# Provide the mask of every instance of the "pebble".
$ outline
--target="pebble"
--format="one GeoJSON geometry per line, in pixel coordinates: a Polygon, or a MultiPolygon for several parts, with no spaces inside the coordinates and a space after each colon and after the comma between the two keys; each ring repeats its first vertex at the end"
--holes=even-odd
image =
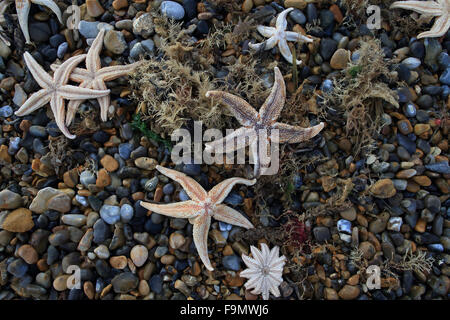
{"type": "Polygon", "coordinates": [[[395,190],[394,184],[391,179],[381,179],[377,181],[370,187],[370,191],[373,195],[374,196],[378,198],[384,199],[393,197],[396,193],[396,188],[395,190]]]}
{"type": "Polygon", "coordinates": [[[225,269],[236,271],[238,271],[240,270],[241,260],[238,256],[234,255],[230,255],[228,256],[224,256],[222,260],[222,263],[225,269]]]}
{"type": "Polygon", "coordinates": [[[184,18],[185,12],[184,8],[179,3],[172,1],[163,1],[160,7],[161,13],[169,18],[171,18],[175,20],[181,20],[184,18]]]}
{"type": "Polygon", "coordinates": [[[103,220],[107,223],[111,225],[117,223],[120,219],[121,218],[120,211],[120,207],[117,206],[104,204],[101,208],[100,211],[100,215],[103,220]]]}
{"type": "Polygon", "coordinates": [[[13,113],[13,110],[11,106],[7,105],[6,105],[0,108],[0,117],[6,118],[10,117],[13,113]]]}
{"type": "Polygon", "coordinates": [[[0,191],[0,209],[5,209],[9,210],[11,209],[15,209],[23,205],[23,201],[22,197],[18,194],[7,189],[3,189],[5,190],[0,191]]]}
{"type": "Polygon", "coordinates": [[[2,229],[12,232],[26,232],[30,230],[34,227],[34,223],[32,217],[32,213],[29,209],[23,208],[18,208],[9,213],[3,221],[2,226],[1,224],[2,229]]]}
{"type": "Polygon", "coordinates": [[[114,292],[119,293],[127,293],[137,288],[139,280],[133,273],[129,272],[125,272],[117,275],[111,280],[111,283],[113,287],[114,292]]]}
{"type": "Polygon", "coordinates": [[[144,265],[147,260],[148,256],[148,252],[147,248],[142,245],[137,245],[133,247],[130,253],[130,256],[134,264],[138,267],[140,267],[144,265]]]}
{"type": "Polygon", "coordinates": [[[79,214],[66,214],[61,217],[61,221],[65,224],[70,225],[76,227],[80,227],[86,224],[87,218],[85,215],[79,214]]]}
{"type": "Polygon", "coordinates": [[[104,38],[104,45],[106,49],[114,54],[119,55],[121,55],[128,47],[128,45],[123,34],[121,32],[113,30],[108,30],[105,35],[104,38]]]}
{"type": "Polygon", "coordinates": [[[71,207],[71,198],[67,194],[60,190],[51,187],[47,187],[38,191],[36,196],[33,200],[30,206],[30,210],[37,213],[43,213],[48,210],[55,210],[59,212],[64,213],[70,211],[71,207]]]}

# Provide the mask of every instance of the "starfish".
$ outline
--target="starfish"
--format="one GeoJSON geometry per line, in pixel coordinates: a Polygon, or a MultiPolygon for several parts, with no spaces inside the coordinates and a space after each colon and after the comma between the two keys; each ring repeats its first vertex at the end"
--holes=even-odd
{"type": "Polygon", "coordinates": [[[389,8],[398,8],[410,10],[429,16],[434,16],[439,18],[436,18],[433,26],[430,31],[420,33],[417,37],[419,39],[426,37],[441,37],[446,33],[450,26],[450,0],[438,0],[434,1],[398,1],[393,3],[389,8]]]}
{"type": "MultiPolygon", "coordinates": [[[[126,75],[139,65],[142,62],[138,62],[127,65],[119,65],[102,68],[99,54],[102,48],[105,29],[101,29],[92,44],[87,54],[86,61],[86,69],[76,67],[70,75],[70,80],[79,83],[81,88],[87,88],[99,90],[103,90],[107,89],[105,82],[113,80],[126,75]]],[[[84,100],[73,100],[69,102],[66,119],[66,125],[70,125],[74,118],[77,109],[84,100]]],[[[107,116],[108,108],[110,105],[110,96],[108,95],[98,98],[101,112],[101,117],[102,121],[107,121],[107,116]]],[[[50,67],[55,71],[59,66],[54,64],[50,67]]]]}
{"type": "Polygon", "coordinates": [[[86,56],[85,54],[72,57],[65,61],[55,73],[54,71],[53,78],[39,65],[29,52],[24,52],[24,59],[28,68],[36,81],[42,89],[32,94],[25,102],[14,114],[21,116],[26,115],[36,110],[49,102],[52,111],[55,116],[56,123],[63,134],[70,139],[74,139],[76,137],[70,133],[64,124],[65,112],[64,99],[89,99],[96,98],[109,94],[109,90],[94,90],[68,85],[69,75],[78,63],[80,63],[86,56]]]}
{"type": "Polygon", "coordinates": [[[240,277],[244,277],[250,279],[243,285],[248,289],[253,289],[252,294],[262,294],[264,300],[268,300],[270,292],[276,297],[280,296],[279,286],[283,281],[282,274],[284,265],[286,260],[285,256],[279,257],[279,247],[275,246],[271,251],[265,243],[261,243],[261,250],[253,246],[250,247],[253,258],[242,254],[242,259],[248,268],[240,273],[240,277]]]}
{"type": "MultiPolygon", "coordinates": [[[[292,54],[286,41],[295,41],[313,42],[313,40],[296,32],[290,31],[285,31],[287,27],[287,22],[286,18],[288,13],[295,8],[288,8],[279,14],[276,20],[276,28],[259,25],[257,27],[258,32],[262,34],[265,37],[270,39],[258,44],[249,44],[249,47],[255,50],[261,50],[259,49],[269,50],[274,48],[277,44],[282,55],[289,63],[293,64],[293,59],[292,54]]],[[[296,60],[297,65],[301,64],[302,60],[296,60]]]]}
{"type": "Polygon", "coordinates": [[[250,145],[250,151],[255,163],[254,166],[254,174],[257,178],[260,173],[260,163],[258,150],[260,141],[259,133],[263,130],[268,133],[266,137],[267,142],[271,142],[268,136],[272,129],[278,129],[279,137],[272,137],[272,141],[276,143],[297,143],[311,139],[323,129],[324,123],[308,128],[288,125],[284,123],[276,122],[284,105],[286,92],[285,83],[280,71],[278,67],[274,67],[275,79],[271,92],[258,112],[242,98],[222,91],[208,91],[205,96],[220,99],[228,106],[234,117],[239,121],[242,126],[238,129],[223,138],[205,144],[207,151],[221,152],[227,153],[235,151],[250,145]],[[222,147],[225,142],[225,148],[222,147]]]}
{"type": "Polygon", "coordinates": [[[16,9],[20,26],[24,35],[27,44],[31,43],[30,37],[28,29],[28,17],[30,9],[32,3],[48,7],[50,9],[55,13],[60,23],[63,24],[62,19],[61,12],[59,8],[56,3],[51,0],[15,0],[16,9]]]}
{"type": "Polygon", "coordinates": [[[215,186],[207,193],[197,181],[183,173],[170,169],[162,167],[158,165],[156,169],[163,174],[179,183],[187,193],[191,200],[176,203],[166,204],[157,204],[141,202],[141,205],[148,210],[171,217],[180,218],[187,218],[193,226],[193,239],[199,255],[206,268],[211,271],[214,269],[211,264],[208,256],[207,243],[208,233],[212,217],[220,221],[249,229],[254,227],[244,216],[234,209],[221,203],[236,184],[243,184],[250,186],[256,184],[256,179],[250,180],[234,177],[223,181],[215,186]]]}

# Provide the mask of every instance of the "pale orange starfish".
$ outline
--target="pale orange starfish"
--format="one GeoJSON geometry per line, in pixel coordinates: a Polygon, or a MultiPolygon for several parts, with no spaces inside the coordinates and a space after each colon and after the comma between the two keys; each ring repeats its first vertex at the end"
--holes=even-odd
{"type": "MultiPolygon", "coordinates": [[[[101,63],[99,55],[102,48],[105,29],[101,29],[92,44],[87,54],[86,61],[86,69],[76,67],[70,75],[70,80],[79,83],[81,88],[87,88],[99,90],[103,90],[107,89],[105,82],[113,80],[128,74],[142,62],[125,65],[118,65],[101,68],[101,63]]],[[[74,118],[77,109],[84,100],[73,100],[69,102],[66,119],[66,125],[70,125],[74,118]]],[[[107,114],[110,103],[110,96],[107,95],[102,97],[97,98],[100,106],[100,115],[102,121],[107,121],[107,114]]],[[[54,64],[50,67],[55,71],[59,66],[54,64]]]]}
{"type": "Polygon", "coordinates": [[[441,37],[446,33],[450,26],[450,0],[438,0],[434,1],[398,1],[393,3],[390,7],[391,9],[395,8],[399,8],[403,9],[412,10],[421,14],[429,16],[433,16],[437,17],[435,20],[434,24],[430,31],[420,33],[417,37],[419,39],[426,37],[441,37]]]}
{"type": "Polygon", "coordinates": [[[214,270],[208,257],[207,242],[208,234],[211,221],[211,216],[217,220],[248,229],[253,228],[252,223],[236,210],[221,203],[226,197],[235,184],[243,184],[250,186],[256,183],[256,179],[250,180],[242,178],[231,178],[223,181],[215,186],[207,193],[198,182],[184,174],[175,170],[157,166],[156,169],[163,174],[178,182],[185,190],[191,200],[176,203],[166,204],[157,204],[145,202],[141,202],[142,207],[157,213],[176,218],[187,218],[193,226],[193,239],[200,258],[208,270],[214,270]]]}
{"type": "Polygon", "coordinates": [[[29,52],[24,52],[24,59],[28,68],[36,81],[42,89],[32,94],[25,102],[14,114],[21,116],[26,115],[34,111],[50,102],[50,106],[55,118],[56,124],[63,134],[70,139],[74,139],[76,137],[70,133],[64,124],[65,112],[64,99],[91,99],[100,97],[109,94],[109,90],[94,90],[68,85],[69,75],[78,63],[85,59],[85,54],[72,57],[65,61],[54,73],[52,78],[36,61],[29,52]]]}
{"type": "Polygon", "coordinates": [[[284,80],[279,69],[274,67],[275,79],[271,92],[258,112],[253,107],[240,97],[221,91],[208,91],[205,96],[223,100],[221,101],[228,106],[230,111],[242,126],[231,134],[219,139],[205,144],[207,151],[227,153],[235,151],[250,145],[250,152],[254,161],[254,176],[257,177],[260,173],[260,156],[259,147],[267,146],[270,141],[277,143],[297,143],[311,139],[319,133],[324,127],[324,122],[309,128],[288,125],[284,123],[276,122],[285,103],[286,90],[284,80]],[[267,134],[265,143],[260,146],[260,132],[265,130],[267,134]],[[278,129],[278,137],[274,137],[270,138],[271,130],[278,129]]]}

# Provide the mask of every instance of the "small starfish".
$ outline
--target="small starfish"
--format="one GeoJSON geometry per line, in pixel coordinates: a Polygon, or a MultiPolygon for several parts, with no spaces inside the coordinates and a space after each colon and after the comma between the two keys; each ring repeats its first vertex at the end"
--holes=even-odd
{"type": "Polygon", "coordinates": [[[27,44],[31,43],[30,37],[28,29],[28,17],[30,9],[32,3],[48,7],[51,10],[55,13],[60,23],[63,24],[62,19],[61,12],[59,8],[56,3],[51,0],[15,0],[16,9],[19,22],[21,28],[25,38],[27,44]]]}
{"type": "MultiPolygon", "coordinates": [[[[79,68],[75,68],[70,75],[70,80],[79,83],[81,88],[87,88],[99,90],[103,90],[107,89],[105,82],[113,80],[126,75],[139,65],[142,62],[138,62],[127,65],[118,65],[101,68],[101,63],[99,55],[102,48],[105,29],[101,29],[91,46],[87,54],[86,61],[86,69],[79,68]]],[[[66,119],[66,125],[70,125],[74,118],[77,109],[84,100],[71,100],[68,105],[68,109],[66,119]]],[[[102,121],[107,121],[107,116],[108,108],[110,105],[110,96],[109,95],[98,98],[101,112],[101,117],[102,121]]],[[[50,67],[55,71],[59,66],[54,64],[50,67]]]]}
{"type": "Polygon", "coordinates": [[[450,26],[450,0],[438,0],[434,1],[398,1],[393,3],[389,8],[398,8],[410,10],[429,16],[434,16],[439,18],[436,18],[433,26],[430,31],[420,33],[417,37],[419,39],[426,37],[441,37],[446,33],[450,26]]]}
{"type": "Polygon", "coordinates": [[[187,218],[193,226],[193,239],[199,255],[206,268],[212,272],[213,268],[208,257],[207,242],[208,233],[212,217],[220,221],[249,229],[254,227],[244,216],[234,209],[221,203],[226,197],[235,184],[244,184],[250,186],[256,184],[256,179],[250,180],[242,178],[233,178],[227,179],[218,184],[207,193],[199,183],[192,178],[178,171],[162,167],[158,165],[156,169],[163,174],[176,181],[181,185],[192,200],[168,204],[157,204],[141,202],[142,206],[147,209],[170,217],[179,218],[187,218]]]}
{"type": "Polygon", "coordinates": [[[57,124],[62,133],[71,140],[76,137],[70,133],[64,124],[65,112],[64,99],[91,99],[100,97],[109,94],[110,90],[94,90],[68,85],[69,75],[78,63],[85,59],[86,54],[75,56],[70,58],[63,63],[58,70],[53,73],[53,78],[39,65],[29,52],[24,52],[24,59],[28,68],[36,81],[42,89],[32,94],[25,102],[14,114],[21,116],[26,115],[36,110],[49,102],[57,124]]]}
{"type": "MultiPolygon", "coordinates": [[[[313,40],[296,32],[290,31],[285,31],[287,27],[287,22],[286,18],[288,13],[295,8],[288,8],[279,14],[276,20],[276,28],[259,25],[257,26],[257,30],[265,37],[270,39],[258,44],[254,44],[250,43],[249,47],[255,50],[261,50],[259,49],[269,50],[273,48],[278,44],[279,49],[282,55],[289,63],[293,64],[293,59],[292,54],[286,41],[295,41],[313,42],[313,40]]],[[[297,65],[301,64],[302,60],[297,60],[297,65]]]]}
{"type": "MultiPolygon", "coordinates": [[[[269,136],[271,129],[278,129],[279,136],[277,140],[271,140],[276,143],[297,143],[311,139],[323,129],[324,123],[308,128],[304,128],[297,126],[293,126],[282,123],[276,121],[280,114],[285,102],[286,91],[284,79],[278,67],[274,67],[275,81],[270,94],[258,112],[242,98],[222,91],[208,91],[205,96],[220,99],[228,106],[234,117],[239,121],[242,126],[231,134],[219,139],[205,144],[207,151],[211,151],[227,153],[235,151],[250,145],[250,152],[255,162],[254,169],[254,174],[257,178],[260,173],[260,165],[258,148],[260,143],[259,130],[266,130],[269,136]],[[225,148],[222,148],[225,142],[225,148]]],[[[268,142],[271,139],[267,138],[268,142]]]]}

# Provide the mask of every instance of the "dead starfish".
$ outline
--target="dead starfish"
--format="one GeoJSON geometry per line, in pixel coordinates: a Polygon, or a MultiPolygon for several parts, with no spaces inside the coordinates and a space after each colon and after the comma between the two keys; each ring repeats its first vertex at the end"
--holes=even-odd
{"type": "Polygon", "coordinates": [[[56,3],[51,0],[15,0],[16,9],[19,22],[21,28],[25,38],[27,44],[31,43],[30,37],[28,29],[28,17],[30,9],[32,3],[48,7],[51,10],[55,13],[60,23],[63,24],[62,19],[61,12],[59,8],[56,3]]]}
{"type": "MultiPolygon", "coordinates": [[[[286,41],[295,41],[313,42],[313,40],[296,32],[290,31],[285,31],[287,27],[287,22],[286,18],[288,13],[295,8],[288,8],[279,14],[276,20],[276,28],[259,25],[257,26],[257,30],[265,37],[270,39],[258,44],[249,44],[249,47],[255,50],[261,50],[259,49],[269,50],[273,48],[278,44],[279,49],[282,55],[289,63],[293,64],[293,59],[292,54],[286,41]]],[[[297,60],[297,65],[301,64],[302,60],[297,60]]]]}
{"type": "MultiPolygon", "coordinates": [[[[75,68],[70,75],[70,80],[80,83],[79,87],[100,90],[108,89],[105,82],[113,80],[126,75],[139,65],[141,62],[125,65],[118,65],[101,68],[100,54],[103,44],[105,29],[101,29],[92,44],[87,54],[86,61],[86,69],[79,68],[75,68]]],[[[66,119],[66,125],[70,125],[74,118],[77,109],[84,100],[73,100],[69,102],[66,119]]],[[[110,96],[109,95],[98,98],[101,112],[101,117],[102,121],[107,121],[107,114],[110,103],[110,96]]],[[[59,66],[54,64],[50,67],[55,71],[59,66]]]]}
{"type": "Polygon", "coordinates": [[[36,110],[49,102],[52,111],[55,117],[56,123],[63,134],[70,139],[74,139],[76,135],[72,135],[64,125],[65,113],[64,99],[91,99],[100,97],[109,94],[110,90],[94,90],[68,85],[69,75],[78,63],[85,59],[86,54],[75,56],[70,58],[63,63],[58,70],[53,73],[53,78],[39,65],[29,52],[24,52],[24,59],[28,68],[36,81],[42,89],[32,94],[25,102],[14,114],[21,116],[26,115],[36,110]]]}
{"type": "Polygon", "coordinates": [[[259,134],[261,129],[267,132],[267,142],[271,141],[269,137],[271,130],[278,129],[278,139],[272,137],[272,142],[279,143],[297,143],[311,139],[323,129],[324,123],[308,128],[288,125],[284,123],[276,122],[285,103],[286,90],[284,80],[278,67],[274,67],[275,79],[271,92],[258,112],[242,98],[222,91],[207,91],[206,96],[222,100],[229,108],[234,117],[239,121],[242,126],[231,134],[219,139],[205,144],[207,151],[221,152],[227,153],[235,151],[250,145],[250,151],[255,163],[254,166],[254,174],[256,178],[260,175],[259,145],[259,134]],[[225,148],[222,147],[225,142],[225,148]]]}
{"type": "Polygon", "coordinates": [[[141,202],[142,207],[157,213],[176,218],[187,218],[193,226],[193,239],[200,258],[208,270],[213,270],[208,256],[207,241],[211,218],[248,229],[253,228],[253,225],[241,214],[232,208],[221,203],[236,184],[243,184],[250,186],[256,184],[256,179],[250,180],[242,178],[233,178],[227,179],[218,184],[207,193],[198,182],[184,174],[175,170],[157,166],[158,171],[176,181],[181,185],[192,200],[168,204],[157,204],[141,202]]]}
{"type": "Polygon", "coordinates": [[[437,17],[431,30],[426,32],[421,33],[416,37],[419,39],[426,37],[441,37],[446,33],[450,26],[450,0],[437,0],[435,1],[398,1],[393,3],[389,8],[398,8],[410,10],[429,16],[433,16],[437,17]]]}

